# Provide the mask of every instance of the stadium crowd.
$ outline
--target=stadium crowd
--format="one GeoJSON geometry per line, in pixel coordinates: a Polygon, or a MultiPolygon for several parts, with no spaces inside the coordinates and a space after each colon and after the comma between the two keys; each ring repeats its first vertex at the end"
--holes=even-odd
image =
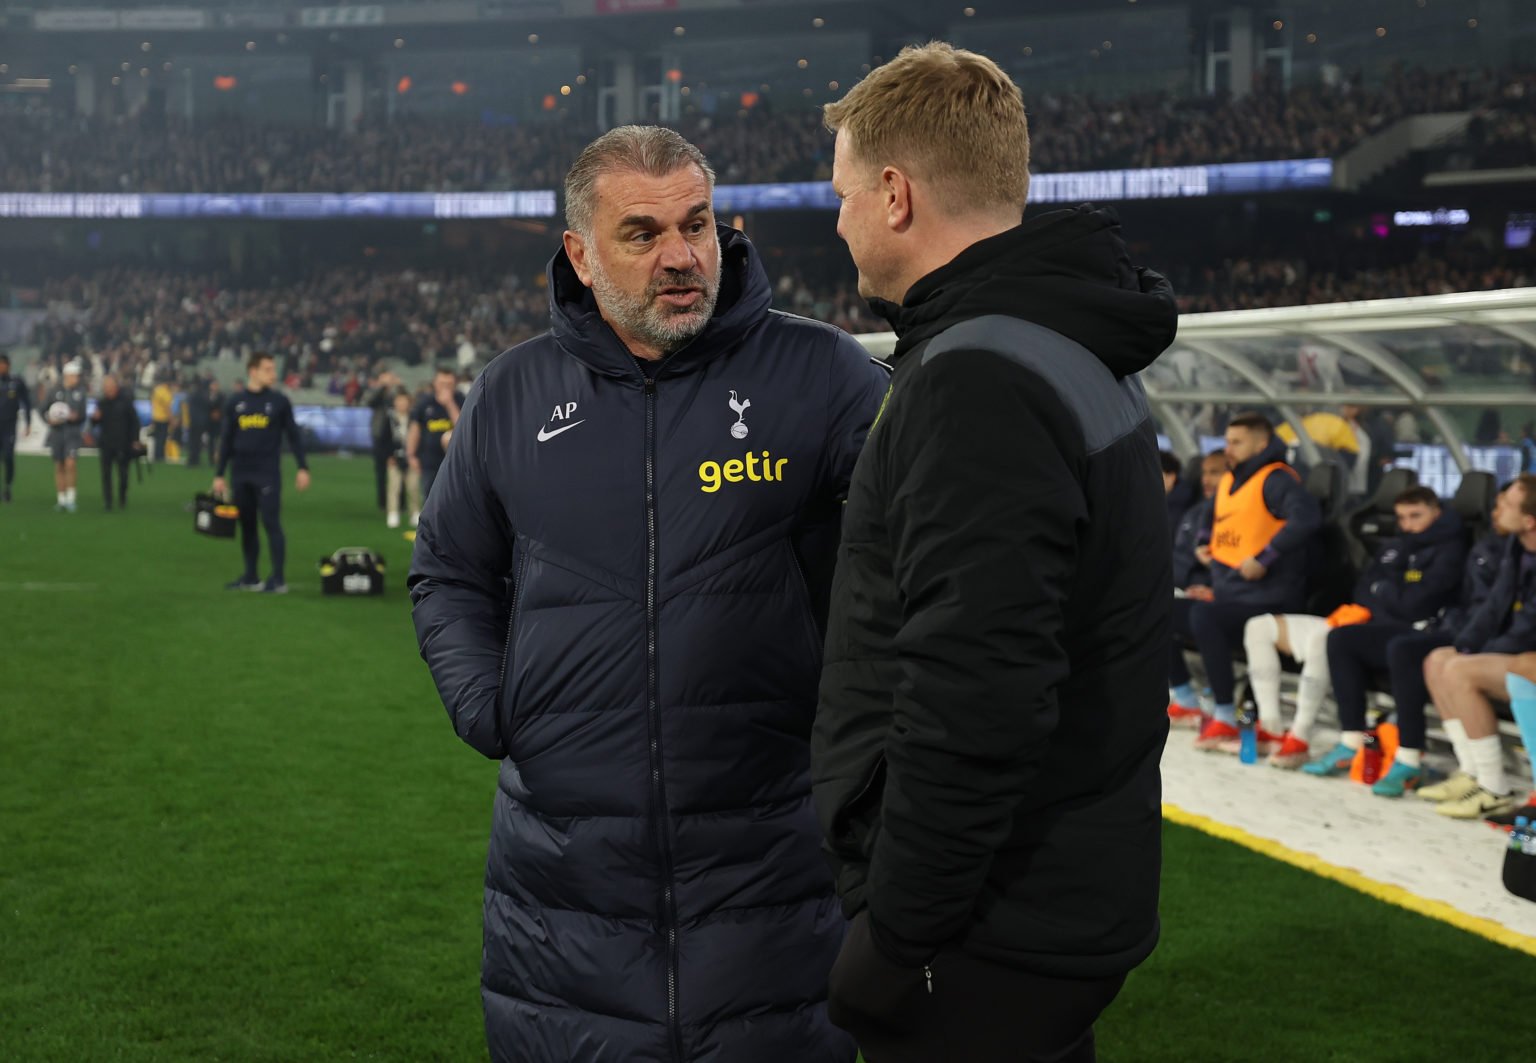
{"type": "MultiPolygon", "coordinates": [[[[49,365],[85,354],[107,371],[142,380],[211,358],[235,362],[257,348],[281,357],[292,387],[323,388],[351,403],[359,397],[353,375],[382,360],[407,365],[439,363],[471,368],[547,328],[548,310],[542,275],[530,281],[513,274],[446,273],[414,270],[378,274],[358,269],[328,269],[301,280],[269,286],[236,286],[212,274],[183,274],[125,267],[52,280],[39,288],[39,298],[50,314],[33,328],[30,338],[49,365]]],[[[784,275],[776,285],[777,303],[784,309],[829,322],[853,333],[886,329],[855,291],[851,278],[839,285],[814,285],[798,275],[784,275]]]]}
{"type": "MultiPolygon", "coordinates": [[[[547,327],[547,300],[541,278],[498,273],[407,271],[376,273],[354,268],[323,270],[310,277],[267,286],[239,286],[215,275],[117,268],[50,281],[39,289],[39,303],[50,311],[29,337],[47,362],[58,364],[79,354],[94,355],[111,371],[144,380],[151,364],[165,370],[215,357],[235,361],[256,348],[282,356],[296,387],[326,388],[347,401],[355,401],[359,389],[347,381],[383,359],[405,365],[446,363],[469,369],[547,327]]],[[[1183,313],[1528,286],[1536,282],[1528,270],[1487,258],[1424,255],[1402,265],[1321,270],[1300,259],[1238,259],[1211,266],[1169,269],[1183,313]]],[[[776,304],[782,309],[828,322],[857,335],[889,328],[858,295],[852,275],[809,274],[790,263],[775,284],[776,304]]]]}
{"type": "Polygon", "coordinates": [[[235,286],[211,274],[190,275],[123,268],[49,281],[40,293],[51,314],[34,328],[31,338],[49,364],[85,354],[111,372],[141,380],[210,358],[235,361],[260,348],[282,358],[290,387],[324,387],[352,402],[358,389],[347,386],[352,372],[384,359],[403,364],[444,363],[470,367],[546,328],[547,306],[543,290],[509,275],[415,271],[375,273],[357,269],[326,269],[304,279],[270,286],[235,286]]]}
{"type": "MultiPolygon", "coordinates": [[[[219,119],[192,128],[151,112],[107,120],[77,119],[44,109],[0,114],[0,191],[186,193],[452,191],[558,187],[578,151],[598,132],[575,119],[488,126],[406,114],[387,124],[365,124],[354,132],[219,119]]],[[[1334,157],[1405,116],[1440,111],[1477,111],[1471,142],[1474,164],[1511,165],[1531,152],[1531,102],[1536,99],[1536,74],[1521,70],[1432,72],[1399,68],[1380,85],[1368,86],[1358,77],[1288,89],[1262,86],[1241,100],[1155,92],[1104,101],[1091,94],[1042,94],[1031,102],[1032,166],[1039,172],[1196,164],[1283,158],[1334,157]]],[[[723,183],[829,179],[832,143],[814,109],[775,111],[765,104],[746,111],[688,115],[679,128],[710,157],[723,183]]]]}
{"type": "Polygon", "coordinates": [[[1218,264],[1173,270],[1171,276],[1182,312],[1190,313],[1392,298],[1521,287],[1536,283],[1531,269],[1488,254],[1442,253],[1435,255],[1424,253],[1408,261],[1391,265],[1321,266],[1306,259],[1285,257],[1226,260],[1218,264]]]}

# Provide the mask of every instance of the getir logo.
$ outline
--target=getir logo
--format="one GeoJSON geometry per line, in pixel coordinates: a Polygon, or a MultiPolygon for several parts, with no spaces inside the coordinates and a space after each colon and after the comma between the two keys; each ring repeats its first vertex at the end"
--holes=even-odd
{"type": "Polygon", "coordinates": [[[269,427],[269,417],[264,414],[247,414],[239,416],[238,423],[240,430],[257,429],[264,429],[269,427]]]}
{"type": "Polygon", "coordinates": [[[452,420],[448,418],[438,418],[427,421],[427,429],[430,433],[437,434],[441,434],[450,430],[453,426],[452,420]]]}
{"type": "Polygon", "coordinates": [[[763,451],[759,454],[748,451],[742,459],[731,459],[724,462],[708,461],[702,463],[698,469],[703,493],[714,493],[719,491],[723,483],[739,483],[745,480],[753,482],[781,482],[784,478],[784,470],[790,460],[785,458],[773,459],[768,451],[763,451]]]}

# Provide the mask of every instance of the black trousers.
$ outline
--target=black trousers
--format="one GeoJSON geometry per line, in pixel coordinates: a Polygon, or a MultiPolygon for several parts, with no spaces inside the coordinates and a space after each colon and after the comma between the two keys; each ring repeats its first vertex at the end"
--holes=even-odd
{"type": "Polygon", "coordinates": [[[1425,707],[1430,697],[1423,676],[1424,661],[1434,649],[1454,644],[1452,632],[1420,632],[1394,625],[1369,623],[1338,628],[1328,634],[1327,644],[1328,660],[1342,730],[1358,731],[1365,730],[1367,688],[1373,672],[1388,671],[1402,747],[1423,751],[1426,745],[1425,707]]]}
{"type": "Polygon", "coordinates": [[[232,482],[233,501],[239,509],[239,521],[245,570],[242,576],[248,581],[256,581],[260,547],[258,532],[258,520],[266,532],[272,565],[270,575],[274,583],[285,583],[284,573],[286,542],[280,519],[281,485],[277,476],[241,477],[237,473],[232,482]]]}
{"type": "Polygon", "coordinates": [[[187,438],[186,457],[188,466],[196,466],[200,464],[204,447],[207,443],[210,429],[209,421],[204,420],[193,420],[187,430],[187,438]]]}
{"type": "Polygon", "coordinates": [[[12,485],[14,478],[16,438],[15,432],[0,432],[0,464],[3,464],[3,487],[8,488],[12,485]]]}
{"type": "Polygon", "coordinates": [[[387,506],[387,477],[389,465],[393,452],[392,448],[388,447],[381,449],[376,442],[373,451],[373,457],[375,477],[377,506],[381,510],[385,510],[387,506]]]}
{"type": "Polygon", "coordinates": [[[125,506],[129,477],[129,470],[132,459],[131,454],[126,450],[103,448],[100,453],[100,460],[103,495],[107,510],[113,508],[113,494],[112,485],[114,469],[117,474],[117,497],[119,506],[125,506]]]}
{"type": "MultiPolygon", "coordinates": [[[[1245,623],[1253,617],[1270,613],[1295,612],[1270,604],[1201,602],[1190,599],[1177,599],[1173,602],[1172,625],[1174,634],[1193,638],[1206,669],[1214,703],[1221,705],[1233,705],[1235,681],[1233,655],[1242,646],[1245,623]]],[[[1190,676],[1180,642],[1176,639],[1171,647],[1170,670],[1170,685],[1177,686],[1189,681],[1190,676]]]]}
{"type": "Polygon", "coordinates": [[[944,949],[930,962],[928,972],[894,962],[874,945],[865,913],[855,919],[829,978],[829,1018],[852,1035],[870,1063],[1094,1063],[1093,1024],[1122,988],[1126,975],[1076,979],[1030,973],[973,956],[956,948],[944,949]]]}
{"type": "Polygon", "coordinates": [[[168,422],[154,422],[152,426],[152,438],[154,446],[154,453],[153,462],[162,463],[166,461],[166,448],[170,427],[168,422]]]}

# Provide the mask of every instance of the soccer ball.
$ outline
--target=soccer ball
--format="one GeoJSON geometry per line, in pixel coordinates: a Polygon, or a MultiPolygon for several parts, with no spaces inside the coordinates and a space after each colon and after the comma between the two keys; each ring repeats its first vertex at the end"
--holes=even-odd
{"type": "Polygon", "coordinates": [[[50,424],[59,425],[67,423],[72,413],[70,405],[62,401],[52,403],[47,412],[47,419],[50,424]]]}

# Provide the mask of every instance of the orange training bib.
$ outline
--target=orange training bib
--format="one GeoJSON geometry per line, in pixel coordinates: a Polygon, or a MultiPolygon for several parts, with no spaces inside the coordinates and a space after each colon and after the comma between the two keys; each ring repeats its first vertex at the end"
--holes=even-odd
{"type": "Polygon", "coordinates": [[[1273,515],[1268,509],[1263,498],[1263,487],[1269,476],[1281,469],[1295,477],[1295,471],[1284,463],[1276,462],[1262,468],[1234,492],[1232,488],[1234,477],[1230,471],[1224,474],[1217,490],[1210,548],[1213,559],[1230,568],[1237,568],[1245,561],[1260,554],[1286,525],[1285,521],[1273,515]]]}

